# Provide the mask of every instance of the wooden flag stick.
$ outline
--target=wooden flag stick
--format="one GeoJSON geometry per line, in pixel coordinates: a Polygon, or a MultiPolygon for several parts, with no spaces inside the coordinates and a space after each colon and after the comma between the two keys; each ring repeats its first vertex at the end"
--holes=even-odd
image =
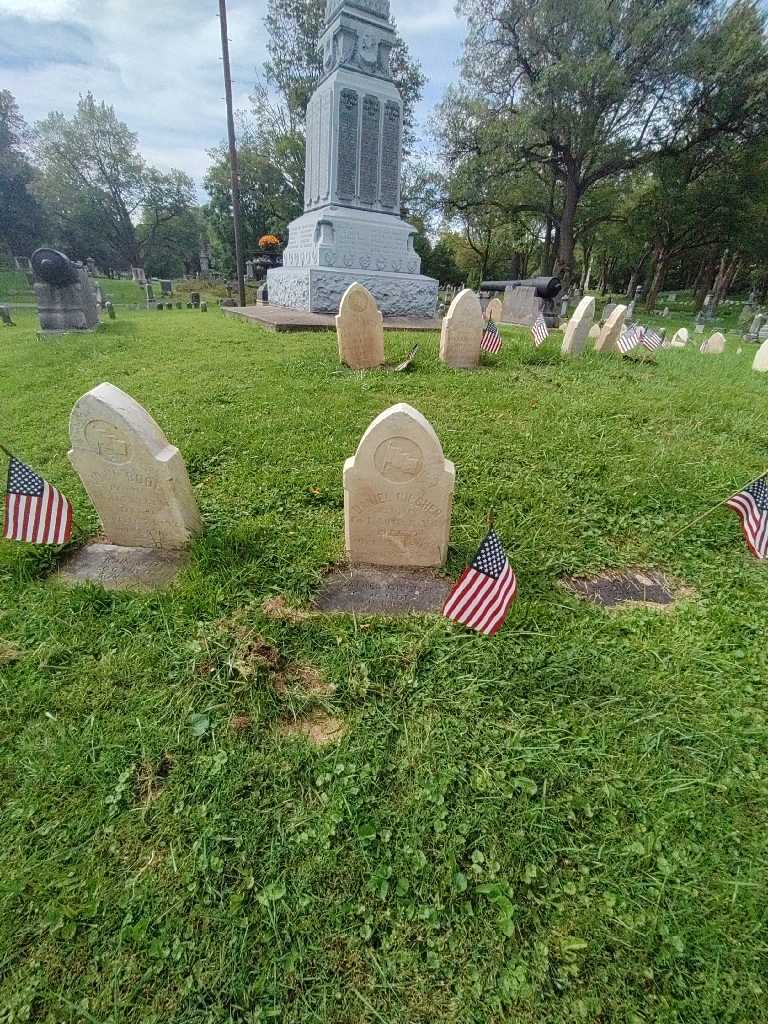
{"type": "Polygon", "coordinates": [[[674,539],[713,513],[752,484],[755,483],[768,473],[768,467],[761,473],[738,490],[720,501],[709,509],[686,524],[680,529],[667,538],[667,541],[674,539]]]}

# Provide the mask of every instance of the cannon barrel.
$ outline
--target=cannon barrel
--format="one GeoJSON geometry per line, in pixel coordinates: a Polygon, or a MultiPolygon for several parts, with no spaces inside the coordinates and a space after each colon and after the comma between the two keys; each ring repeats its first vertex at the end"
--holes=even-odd
{"type": "Polygon", "coordinates": [[[508,287],[534,287],[536,297],[549,300],[554,299],[562,289],[561,280],[557,277],[543,277],[529,279],[497,281],[483,281],[480,286],[480,291],[502,292],[508,287]]]}
{"type": "Polygon", "coordinates": [[[54,249],[45,247],[37,249],[32,255],[31,261],[34,274],[36,278],[50,285],[63,286],[77,283],[78,279],[77,270],[66,255],[54,249]]]}

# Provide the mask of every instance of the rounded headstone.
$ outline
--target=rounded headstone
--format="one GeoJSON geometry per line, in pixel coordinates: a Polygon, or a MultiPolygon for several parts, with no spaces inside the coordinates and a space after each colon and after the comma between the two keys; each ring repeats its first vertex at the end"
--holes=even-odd
{"type": "Polygon", "coordinates": [[[384,361],[384,343],[383,318],[371,293],[362,285],[354,281],[346,290],[341,300],[338,314],[335,319],[340,360],[352,369],[368,369],[382,365],[384,361]]]}
{"type": "Polygon", "coordinates": [[[684,327],[677,330],[670,340],[668,347],[675,348],[684,348],[688,344],[689,338],[689,331],[684,327]]]}
{"type": "Polygon", "coordinates": [[[714,332],[701,347],[702,354],[722,354],[725,350],[726,344],[726,340],[724,336],[721,332],[714,332]]]}
{"type": "Polygon", "coordinates": [[[595,346],[595,351],[602,354],[619,351],[618,342],[622,332],[627,307],[623,305],[616,305],[610,313],[599,333],[595,346]]]}
{"type": "Polygon", "coordinates": [[[583,350],[589,337],[595,310],[595,299],[590,296],[586,296],[580,300],[565,329],[561,351],[561,355],[579,355],[583,350]]]}
{"type": "Polygon", "coordinates": [[[480,344],[484,326],[484,321],[479,300],[474,291],[465,288],[455,296],[442,323],[440,346],[440,360],[452,368],[473,368],[479,366],[480,354],[480,344]]]}

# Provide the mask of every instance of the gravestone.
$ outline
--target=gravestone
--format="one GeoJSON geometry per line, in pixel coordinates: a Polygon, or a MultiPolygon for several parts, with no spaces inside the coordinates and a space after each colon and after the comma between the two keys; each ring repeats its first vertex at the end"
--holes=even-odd
{"type": "Polygon", "coordinates": [[[763,327],[766,322],[766,315],[757,312],[754,317],[747,332],[744,335],[745,340],[752,341],[758,340],[761,328],[763,327]]]}
{"type": "Polygon", "coordinates": [[[536,296],[536,288],[527,286],[506,286],[504,293],[501,322],[505,323],[532,326],[542,309],[542,300],[536,296]]]}
{"type": "Polygon", "coordinates": [[[674,348],[684,348],[688,344],[689,338],[689,333],[687,329],[682,327],[675,332],[669,343],[669,347],[674,348]]]}
{"type": "Polygon", "coordinates": [[[0,305],[0,321],[6,326],[15,326],[11,316],[10,306],[6,305],[0,305]]]}
{"type": "Polygon", "coordinates": [[[254,260],[245,260],[245,275],[247,280],[253,280],[255,276],[254,269],[254,260]]]}
{"type": "Polygon", "coordinates": [[[190,301],[194,307],[199,307],[200,303],[200,292],[190,292],[190,301]]]}
{"type": "Polygon", "coordinates": [[[258,287],[256,291],[256,300],[257,304],[269,304],[269,293],[268,284],[265,282],[258,287]]]}
{"type": "Polygon", "coordinates": [[[97,271],[96,260],[92,257],[88,257],[86,260],[86,267],[87,271],[91,276],[95,276],[97,271]]]}
{"type": "Polygon", "coordinates": [[[41,330],[45,332],[61,332],[96,329],[99,324],[99,313],[93,284],[85,269],[74,265],[63,253],[47,248],[39,248],[33,253],[32,262],[34,277],[33,287],[37,304],[41,330]]]}
{"type": "Polygon", "coordinates": [[[761,342],[768,337],[768,323],[763,323],[760,327],[758,331],[757,340],[761,342]]]}
{"type": "Polygon", "coordinates": [[[133,280],[142,286],[147,284],[147,281],[145,271],[143,267],[131,267],[131,275],[133,280]]]}
{"type": "Polygon", "coordinates": [[[561,350],[561,355],[580,355],[585,347],[595,313],[595,298],[586,295],[579,303],[571,317],[565,329],[561,350]]]}
{"type": "Polygon", "coordinates": [[[419,411],[401,402],[381,413],[366,430],[353,457],[346,460],[344,468],[344,490],[346,549],[349,562],[400,567],[441,566],[445,561],[449,538],[455,475],[454,464],[445,459],[439,440],[431,425],[419,411]]]}
{"type": "Polygon", "coordinates": [[[208,311],[208,306],[206,301],[201,301],[199,304],[199,310],[204,313],[208,311]]]}
{"type": "Polygon", "coordinates": [[[705,326],[703,322],[696,322],[694,326],[695,333],[701,334],[704,333],[704,326],[705,326]]]}
{"type": "Polygon", "coordinates": [[[147,309],[156,301],[154,295],[153,286],[149,283],[144,286],[145,288],[145,294],[147,309]]]}
{"type": "Polygon", "coordinates": [[[595,351],[603,354],[618,351],[618,341],[622,332],[627,307],[623,305],[616,305],[606,320],[604,325],[601,329],[595,345],[595,351]]]}
{"type": "Polygon", "coordinates": [[[601,321],[605,322],[613,311],[617,308],[617,303],[610,302],[606,304],[603,310],[601,321]]]}
{"type": "Polygon", "coordinates": [[[171,295],[173,291],[173,284],[172,280],[165,279],[161,279],[159,282],[161,289],[161,293],[164,295],[171,295]]]}
{"type": "Polygon", "coordinates": [[[670,292],[668,296],[668,300],[674,302],[678,301],[677,300],[677,296],[676,292],[670,292]]]}
{"type": "Polygon", "coordinates": [[[113,303],[111,300],[107,299],[105,302],[105,310],[107,311],[109,319],[115,320],[116,315],[113,303]]]}
{"type": "Polygon", "coordinates": [[[502,313],[502,303],[500,299],[494,296],[488,303],[486,307],[485,314],[486,320],[490,319],[497,323],[501,321],[502,313]]]}
{"type": "Polygon", "coordinates": [[[600,334],[603,324],[602,322],[596,322],[590,327],[587,340],[589,341],[590,339],[596,342],[600,334]]]}
{"type": "Polygon", "coordinates": [[[397,37],[389,18],[389,0],[328,0],[318,43],[324,71],[306,109],[306,148],[304,213],[289,225],[287,245],[282,254],[282,266],[267,269],[271,303],[289,308],[336,313],[343,294],[354,280],[367,287],[384,315],[433,317],[436,305],[438,281],[420,274],[421,260],[413,245],[416,230],[400,218],[400,193],[403,123],[403,103],[392,76],[389,58],[397,37]]]}
{"type": "Polygon", "coordinates": [[[384,342],[383,319],[370,292],[359,283],[353,282],[345,292],[341,300],[338,314],[335,319],[340,360],[352,369],[367,369],[382,365],[384,361],[384,342]]]}
{"type": "Polygon", "coordinates": [[[630,302],[626,310],[625,319],[630,321],[634,318],[635,302],[634,297],[630,302]]]}
{"type": "Polygon", "coordinates": [[[662,317],[667,318],[670,316],[670,311],[669,307],[665,307],[662,312],[662,317]]]}
{"type": "Polygon", "coordinates": [[[768,339],[766,339],[760,346],[755,354],[752,366],[752,369],[757,372],[768,372],[768,339]]]}
{"type": "Polygon", "coordinates": [[[439,356],[441,361],[451,368],[473,368],[479,366],[480,354],[480,344],[484,326],[484,321],[479,301],[476,294],[470,289],[464,289],[455,296],[442,323],[439,356]]]}
{"type": "Polygon", "coordinates": [[[725,351],[726,341],[724,335],[720,332],[714,332],[706,342],[702,348],[702,352],[705,354],[721,354],[725,351]]]}
{"type": "Polygon", "coordinates": [[[110,545],[171,550],[183,549],[202,526],[194,494],[179,450],[170,444],[152,417],[133,398],[109,383],[102,383],[80,398],[73,408],[70,420],[70,459],[100,517],[105,538],[110,545]]]}

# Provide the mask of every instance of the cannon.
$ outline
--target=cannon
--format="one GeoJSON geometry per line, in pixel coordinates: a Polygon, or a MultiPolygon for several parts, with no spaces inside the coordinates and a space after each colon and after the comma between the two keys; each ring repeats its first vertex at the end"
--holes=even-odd
{"type": "Polygon", "coordinates": [[[516,280],[488,281],[481,282],[480,292],[504,292],[507,287],[533,287],[537,298],[545,300],[554,300],[562,290],[561,279],[555,276],[547,277],[542,276],[536,278],[516,280]]]}
{"type": "Polygon", "coordinates": [[[61,287],[79,283],[78,270],[65,254],[53,248],[39,248],[33,253],[31,258],[33,273],[37,279],[51,285],[61,287]]]}
{"type": "Polygon", "coordinates": [[[64,254],[54,249],[44,247],[36,250],[31,257],[34,279],[33,287],[37,303],[42,332],[63,332],[77,330],[95,330],[99,323],[98,303],[93,283],[84,269],[76,265],[64,254]]]}

